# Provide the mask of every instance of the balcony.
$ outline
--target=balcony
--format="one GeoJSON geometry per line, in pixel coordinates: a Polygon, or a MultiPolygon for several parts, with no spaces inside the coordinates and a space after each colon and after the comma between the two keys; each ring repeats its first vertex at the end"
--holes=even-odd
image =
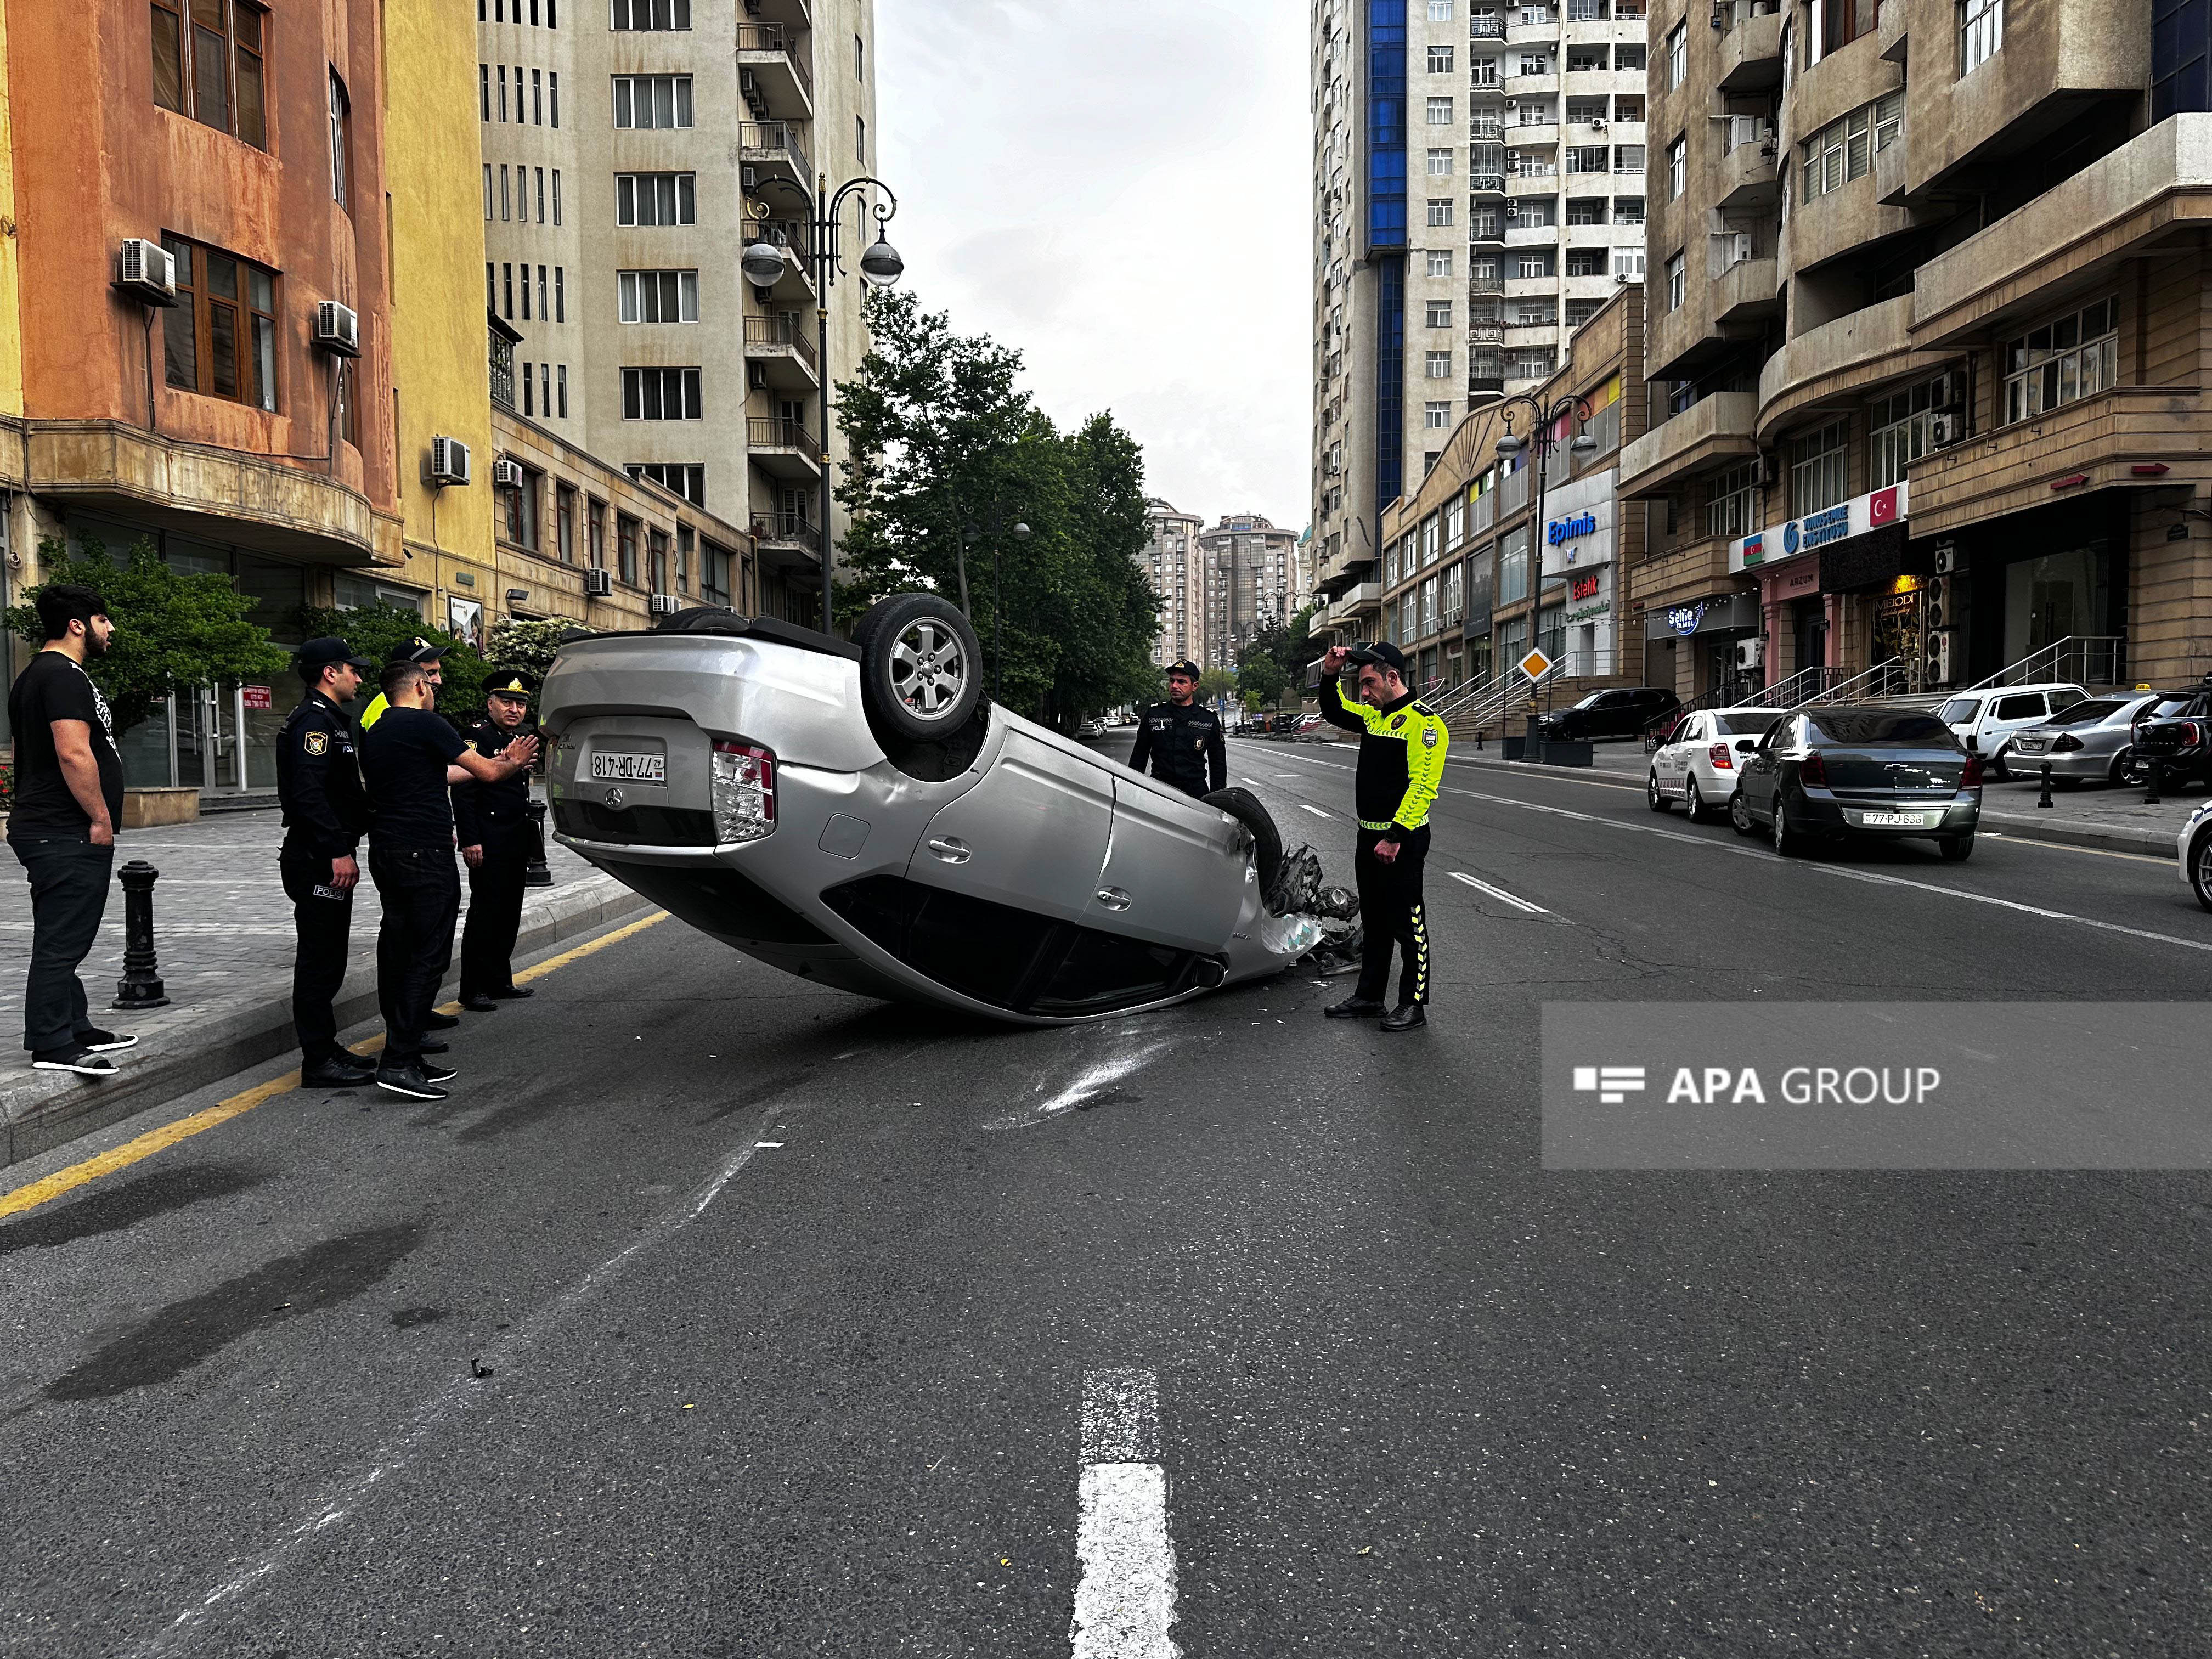
{"type": "Polygon", "coordinates": [[[1511,21],[1506,25],[1505,38],[1510,46],[1550,45],[1556,41],[1559,34],[1560,26],[1556,18],[1548,21],[1528,23],[1511,21]]]}
{"type": "Polygon", "coordinates": [[[817,345],[797,315],[755,315],[744,318],[744,353],[748,361],[761,363],[768,385],[782,389],[813,391],[819,386],[817,345]]]}
{"type": "MultiPolygon", "coordinates": [[[[1717,204],[1722,210],[1743,210],[1771,207],[1779,200],[1778,160],[1771,137],[1738,143],[1719,160],[1717,204]]],[[[1892,144],[1888,149],[1901,150],[1902,145],[1892,144]]]]}
{"type": "Polygon", "coordinates": [[[1495,319],[1477,319],[1468,324],[1468,337],[1470,344],[1493,346],[1502,344],[1505,337],[1506,323],[1495,319]]]}
{"type": "MultiPolygon", "coordinates": [[[[1717,85],[1727,94],[1765,91],[1778,85],[1783,78],[1782,15],[1778,8],[1756,15],[1747,15],[1749,7],[1739,6],[1734,26],[1721,35],[1717,85]]],[[[1897,9],[1900,0],[1890,0],[1890,9],[1897,9]]]]}
{"type": "Polygon", "coordinates": [[[1712,281],[1716,320],[1726,327],[1741,327],[1761,322],[1780,313],[1779,280],[1776,261],[1771,258],[1738,260],[1729,264],[1712,281]]]}
{"type": "Polygon", "coordinates": [[[745,243],[765,242],[783,250],[787,257],[785,274],[769,292],[771,300],[786,304],[803,304],[811,307],[817,303],[806,254],[809,231],[804,222],[748,219],[744,234],[745,243]]]}
{"type": "Polygon", "coordinates": [[[1469,294],[1477,296],[1498,295],[1505,293],[1504,277],[1502,273],[1495,275],[1471,274],[1469,283],[1469,294]]]}
{"type": "Polygon", "coordinates": [[[1502,19],[1492,17],[1473,19],[1470,22],[1470,39],[1478,41],[1502,41],[1506,38],[1507,29],[1502,19]]]}
{"type": "Polygon", "coordinates": [[[1620,453],[1619,494],[1624,499],[1666,495],[1693,473],[1723,461],[1752,457],[1759,452],[1753,435],[1760,399],[1753,392],[1716,392],[1657,425],[1626,447],[1620,453]]]}
{"type": "Polygon", "coordinates": [[[750,459],[764,471],[775,477],[818,478],[822,464],[820,440],[807,432],[800,421],[777,417],[748,416],[747,437],[750,459]]]}
{"type": "Polygon", "coordinates": [[[1555,73],[1539,74],[1509,74],[1504,77],[1503,84],[1504,94],[1510,99],[1522,99],[1556,95],[1559,89],[1559,76],[1555,73]]]}
{"type": "Polygon", "coordinates": [[[1531,121],[1509,126],[1504,131],[1504,142],[1517,149],[1547,149],[1555,148],[1559,141],[1560,129],[1555,121],[1531,121]]]}
{"type": "Polygon", "coordinates": [[[751,528],[764,562],[791,567],[812,567],[817,563],[821,547],[821,534],[803,513],[779,511],[753,517],[751,528]]]}
{"type": "Polygon", "coordinates": [[[1516,198],[1525,196],[1550,197],[1559,193],[1560,176],[1554,168],[1543,171],[1512,174],[1507,179],[1508,195],[1516,198]]]}
{"type": "Polygon", "coordinates": [[[781,173],[811,198],[815,177],[798,125],[787,121],[740,122],[738,129],[740,162],[769,173],[781,173]]]}
{"type": "Polygon", "coordinates": [[[1803,411],[1848,402],[1856,404],[1869,392],[1887,382],[1940,370],[1948,359],[1940,352],[1913,349],[1911,325],[1911,295],[1901,295],[1839,317],[1790,337],[1767,362],[1761,373],[1758,431],[1763,441],[1803,411]]]}
{"type": "Polygon", "coordinates": [[[1486,195],[1502,196],[1507,193],[1508,181],[1505,173],[1494,172],[1472,173],[1469,183],[1471,193],[1477,196],[1486,195]]]}
{"type": "Polygon", "coordinates": [[[811,40],[783,24],[747,21],[737,24],[737,54],[742,85],[756,113],[764,119],[773,117],[806,120],[814,116],[812,77],[806,60],[811,55],[811,40]]]}
{"type": "Polygon", "coordinates": [[[1516,270],[1510,270],[1505,280],[1505,291],[1508,296],[1552,297],[1556,292],[1558,278],[1553,272],[1547,271],[1538,275],[1522,276],[1516,270]]]}
{"type": "Polygon", "coordinates": [[[1504,233],[1504,240],[1509,246],[1551,246],[1559,240],[1560,226],[1549,222],[1537,224],[1509,223],[1504,233]]]}

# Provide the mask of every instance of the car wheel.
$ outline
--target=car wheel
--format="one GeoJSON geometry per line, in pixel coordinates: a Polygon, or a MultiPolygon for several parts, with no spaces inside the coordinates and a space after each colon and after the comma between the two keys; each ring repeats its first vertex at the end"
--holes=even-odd
{"type": "Polygon", "coordinates": [[[1252,836],[1256,872],[1262,896],[1271,893],[1282,860],[1282,844],[1279,830],[1267,810],[1254,793],[1242,787],[1232,787],[1205,795],[1202,801],[1237,818],[1252,836]]]}
{"type": "Polygon", "coordinates": [[[1748,837],[1757,835],[1758,826],[1753,817],[1741,787],[1732,793],[1728,805],[1728,813],[1731,825],[1739,835],[1748,837]]]}
{"type": "Polygon", "coordinates": [[[1945,861],[1958,862],[1964,861],[1971,857],[1976,839],[1972,833],[1964,835],[1946,836],[1939,839],[1938,847],[1942,857],[1945,861]]]}
{"type": "Polygon", "coordinates": [[[2115,787],[2124,786],[2127,783],[2132,770],[2130,750],[2124,748],[2114,756],[2108,768],[2106,775],[2108,783],[2115,787]]]}
{"type": "Polygon", "coordinates": [[[860,679],[865,712],[879,740],[927,742],[945,738],[964,724],[978,704],[981,683],[980,650],[972,628],[957,607],[934,594],[910,593],[896,596],[872,608],[856,631],[862,656],[860,679]]]}
{"type": "Polygon", "coordinates": [[[2207,826],[2192,842],[2189,857],[2189,873],[2191,884],[2201,907],[2212,912],[2212,826],[2207,826]]]}
{"type": "Polygon", "coordinates": [[[1655,769],[1651,769],[1647,775],[1647,802],[1651,811],[1664,815],[1670,811],[1670,803],[1662,790],[1655,769]]]}
{"type": "Polygon", "coordinates": [[[1802,843],[1805,838],[1792,830],[1788,822],[1785,805],[1778,793],[1769,828],[1770,843],[1777,854],[1785,858],[1794,858],[1801,855],[1803,850],[1802,843]]]}
{"type": "Polygon", "coordinates": [[[1702,822],[1707,814],[1707,810],[1694,775],[1686,778],[1685,789],[1686,816],[1692,823],[1702,822]]]}

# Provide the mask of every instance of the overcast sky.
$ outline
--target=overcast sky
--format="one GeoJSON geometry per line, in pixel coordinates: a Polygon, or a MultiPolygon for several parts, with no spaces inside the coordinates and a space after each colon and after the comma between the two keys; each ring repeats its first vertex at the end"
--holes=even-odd
{"type": "Polygon", "coordinates": [[[879,173],[901,198],[892,238],[907,260],[906,284],[964,333],[987,333],[1024,354],[1028,389],[1063,428],[1105,409],[1144,446],[1149,491],[1211,521],[1229,512],[1258,512],[1296,530],[1305,526],[1310,474],[1308,108],[1305,7],[1275,0],[878,0],[879,173]]]}

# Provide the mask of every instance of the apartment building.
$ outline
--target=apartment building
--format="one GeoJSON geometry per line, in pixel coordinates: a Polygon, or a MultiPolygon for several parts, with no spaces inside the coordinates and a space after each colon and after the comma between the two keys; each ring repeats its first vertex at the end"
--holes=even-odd
{"type": "MultiPolygon", "coordinates": [[[[479,0],[477,84],[486,307],[514,331],[514,408],[522,417],[758,537],[765,595],[798,621],[817,616],[822,469],[836,465],[835,435],[822,433],[817,400],[823,375],[850,380],[866,346],[856,271],[839,278],[825,365],[817,339],[817,295],[805,263],[818,174],[835,185],[872,169],[875,145],[873,0],[479,0]],[[742,248],[764,240],[788,251],[785,276],[771,289],[756,289],[739,271],[742,248]]],[[[849,267],[874,234],[864,202],[849,205],[843,250],[849,267]]]]}
{"type": "Polygon", "coordinates": [[[1152,649],[1152,661],[1161,667],[1182,659],[1206,663],[1205,564],[1197,547],[1204,520],[1198,515],[1182,513],[1164,500],[1151,497],[1146,504],[1149,543],[1139,562],[1161,604],[1159,630],[1152,649]]]}
{"type": "Polygon", "coordinates": [[[1731,662],[1754,656],[1770,685],[1897,693],[1970,684],[1997,674],[2124,684],[2195,678],[2212,665],[2212,526],[2202,498],[2212,477],[2206,253],[2194,225],[2212,206],[2212,21],[2179,0],[1654,0],[1650,106],[1655,145],[1649,354],[1653,426],[1622,458],[1622,492],[1644,502],[1668,608],[1684,617],[1720,611],[1735,622],[1734,646],[1677,655],[1674,689],[1692,696],[1731,662]]]}
{"type": "Polygon", "coordinates": [[[1268,519],[1255,514],[1228,515],[1197,538],[1196,546],[1205,590],[1205,654],[1194,659],[1207,666],[1233,668],[1238,651],[1258,633],[1269,626],[1285,626],[1304,600],[1294,585],[1298,532],[1275,527],[1268,519]]]}

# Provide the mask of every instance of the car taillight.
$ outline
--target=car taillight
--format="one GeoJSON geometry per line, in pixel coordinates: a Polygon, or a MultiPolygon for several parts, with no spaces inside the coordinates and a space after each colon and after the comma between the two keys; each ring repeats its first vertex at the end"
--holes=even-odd
{"type": "Polygon", "coordinates": [[[2062,733],[2052,742],[2051,748],[2053,752],[2070,752],[2081,750],[2084,747],[2081,740],[2069,733],[2062,733]]]}
{"type": "Polygon", "coordinates": [[[713,755],[712,796],[717,843],[743,842],[766,836],[774,829],[775,817],[775,757],[769,750],[738,741],[716,741],[713,755]]]}
{"type": "Polygon", "coordinates": [[[2182,723],[2183,742],[2185,746],[2197,746],[2203,742],[2203,727],[2197,721],[2191,720],[2182,723]]]}
{"type": "Polygon", "coordinates": [[[1826,786],[1824,762],[1819,750],[1811,750],[1807,753],[1799,764],[1799,780],[1801,784],[1823,787],[1826,786]]]}
{"type": "Polygon", "coordinates": [[[1960,782],[1961,788],[1975,788],[1982,787],[1984,781],[1984,762],[1978,755],[1970,755],[1966,758],[1960,782]]]}
{"type": "Polygon", "coordinates": [[[1715,769],[1733,769],[1732,754],[1729,745],[1724,742],[1713,744],[1709,751],[1709,760],[1715,769]]]}

